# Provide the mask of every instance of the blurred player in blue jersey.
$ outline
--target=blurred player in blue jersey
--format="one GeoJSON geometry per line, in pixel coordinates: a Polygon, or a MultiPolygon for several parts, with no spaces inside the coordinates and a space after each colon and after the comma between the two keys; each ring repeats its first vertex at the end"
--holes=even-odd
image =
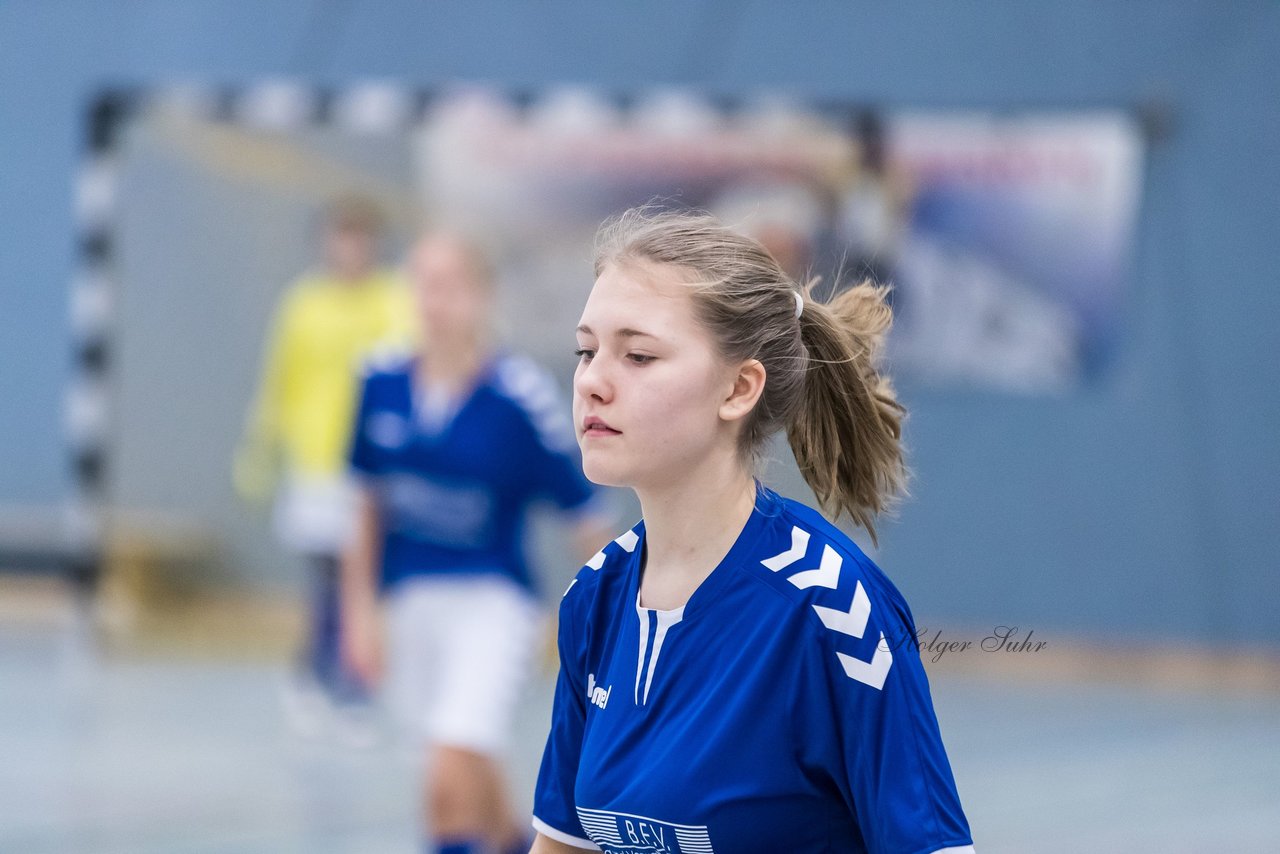
{"type": "Polygon", "coordinates": [[[574,413],[585,473],[596,483],[631,487],[641,502],[644,520],[590,559],[561,599],[559,643],[561,662],[552,723],[535,796],[535,852],[686,852],[728,854],[795,852],[955,853],[973,850],[920,661],[911,612],[895,587],[852,541],[818,512],[764,488],[754,477],[754,463],[770,436],[785,428],[801,471],[830,515],[845,513],[874,534],[874,519],[900,491],[904,476],[899,430],[904,413],[875,360],[891,319],[882,290],[864,285],[847,290],[826,306],[810,300],[759,244],[704,216],[631,212],[612,223],[599,237],[595,283],[577,330],[580,361],[575,380],[574,413]]]}
{"type": "Polygon", "coordinates": [[[534,501],[548,498],[571,518],[578,553],[584,558],[607,540],[592,486],[584,479],[570,421],[550,378],[529,360],[496,350],[490,334],[492,275],[481,252],[460,237],[427,235],[411,252],[409,266],[422,342],[416,353],[389,354],[372,362],[364,378],[351,459],[361,484],[356,536],[343,564],[344,657],[369,685],[379,682],[384,671],[381,599],[386,599],[386,674],[392,707],[424,741],[428,763],[424,791],[425,818],[433,836],[427,851],[463,854],[528,849],[527,827],[511,813],[499,762],[533,651],[539,648],[540,621],[524,551],[526,512],[534,501]]]}

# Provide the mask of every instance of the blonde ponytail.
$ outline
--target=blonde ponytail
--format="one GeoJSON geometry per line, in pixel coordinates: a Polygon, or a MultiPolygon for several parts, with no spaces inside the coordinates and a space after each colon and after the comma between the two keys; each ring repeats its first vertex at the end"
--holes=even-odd
{"type": "Polygon", "coordinates": [[[809,355],[801,401],[787,426],[788,439],[802,474],[825,511],[835,517],[845,512],[876,541],[875,517],[891,508],[897,497],[905,491],[906,475],[901,438],[905,409],[896,399],[889,378],[877,368],[882,345],[893,318],[885,299],[888,289],[864,283],[841,292],[827,305],[806,300],[800,319],[801,338],[809,355]]]}

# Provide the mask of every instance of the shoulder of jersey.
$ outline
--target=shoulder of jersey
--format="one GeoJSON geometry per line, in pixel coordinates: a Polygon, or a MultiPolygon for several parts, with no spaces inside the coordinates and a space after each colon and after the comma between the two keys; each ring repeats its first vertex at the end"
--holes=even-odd
{"type": "Polygon", "coordinates": [[[376,375],[402,374],[409,370],[414,356],[412,349],[401,344],[384,343],[376,346],[366,355],[361,364],[361,375],[366,379],[376,375]]]}
{"type": "Polygon", "coordinates": [[[550,373],[528,357],[516,354],[505,354],[497,360],[493,372],[495,389],[522,411],[534,428],[543,444],[554,451],[569,452],[576,448],[576,439],[568,412],[568,406],[559,392],[550,373]]]}
{"type": "Polygon", "coordinates": [[[566,588],[565,598],[578,589],[593,588],[621,576],[629,558],[634,552],[639,541],[639,524],[614,539],[589,559],[566,588]]]}
{"type": "Polygon", "coordinates": [[[815,511],[799,503],[786,500],[782,512],[773,518],[774,534],[763,539],[751,568],[782,595],[778,606],[796,609],[804,614],[807,627],[806,636],[819,644],[849,678],[881,690],[892,666],[893,652],[882,631],[886,627],[896,634],[897,609],[892,603],[899,596],[889,581],[849,537],[815,511]]]}
{"type": "Polygon", "coordinates": [[[868,576],[872,563],[850,537],[812,508],[793,500],[781,498],[777,514],[769,520],[770,530],[756,546],[750,565],[754,570],[773,581],[786,581],[790,583],[774,585],[788,593],[788,597],[799,602],[811,598],[809,591],[829,589],[828,584],[840,580],[840,586],[851,577],[869,583],[875,583],[868,576]],[[803,575],[808,570],[821,567],[825,561],[824,575],[816,576],[803,575]]]}

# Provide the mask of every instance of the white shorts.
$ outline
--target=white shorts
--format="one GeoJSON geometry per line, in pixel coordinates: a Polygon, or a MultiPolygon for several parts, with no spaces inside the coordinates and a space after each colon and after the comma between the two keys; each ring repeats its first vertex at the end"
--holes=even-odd
{"type": "Polygon", "coordinates": [[[408,729],[410,735],[436,745],[446,745],[497,756],[507,747],[517,704],[521,697],[543,629],[543,619],[536,599],[512,580],[498,576],[439,576],[407,579],[391,590],[387,611],[388,655],[388,699],[393,713],[408,729]]]}
{"type": "Polygon", "coordinates": [[[346,476],[321,477],[291,473],[285,480],[276,497],[274,520],[276,534],[285,547],[299,554],[339,554],[347,544],[353,531],[356,507],[357,491],[354,481],[346,476]]]}

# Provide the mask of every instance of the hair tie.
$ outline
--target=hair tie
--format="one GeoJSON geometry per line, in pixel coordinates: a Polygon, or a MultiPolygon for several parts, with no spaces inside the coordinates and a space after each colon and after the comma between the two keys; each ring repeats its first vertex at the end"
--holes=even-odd
{"type": "Polygon", "coordinates": [[[798,320],[801,317],[804,306],[804,302],[802,294],[796,289],[793,293],[796,303],[795,316],[798,320]]]}

